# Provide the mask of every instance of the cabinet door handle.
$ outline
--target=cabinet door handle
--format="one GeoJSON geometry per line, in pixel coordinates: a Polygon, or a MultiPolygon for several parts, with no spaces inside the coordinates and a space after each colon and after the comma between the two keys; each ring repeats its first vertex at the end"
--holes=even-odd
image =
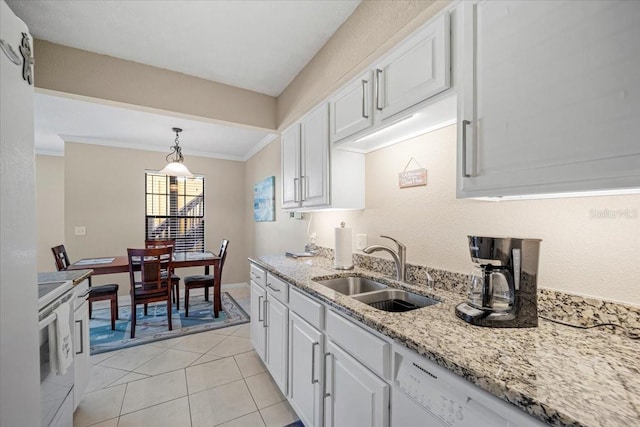
{"type": "Polygon", "coordinates": [[[307,181],[306,176],[302,175],[300,178],[301,196],[301,201],[305,201],[307,198],[307,188],[306,190],[307,181]]]}
{"type": "Polygon", "coordinates": [[[471,121],[467,120],[463,120],[462,123],[462,177],[472,177],[467,171],[467,131],[466,133],[467,126],[471,124],[471,121]]]}
{"type": "Polygon", "coordinates": [[[331,394],[327,392],[327,382],[328,384],[327,377],[327,357],[332,355],[328,352],[324,354],[323,366],[324,378],[324,383],[323,398],[329,397],[332,395],[331,394]]]}
{"type": "Polygon", "coordinates": [[[75,321],[76,324],[80,323],[80,350],[75,352],[75,354],[80,354],[84,353],[84,340],[83,335],[84,324],[83,320],[79,320],[75,321]]]}
{"type": "Polygon", "coordinates": [[[293,178],[294,184],[294,202],[299,202],[298,197],[299,187],[299,183],[298,185],[299,178],[293,178]]]}
{"type": "Polygon", "coordinates": [[[376,69],[376,109],[382,112],[383,108],[380,104],[381,98],[381,92],[380,77],[384,70],[380,69],[376,69]]]}
{"type": "Polygon", "coordinates": [[[370,118],[367,112],[367,101],[366,103],[367,97],[367,93],[368,81],[363,79],[362,82],[362,117],[366,119],[370,118]]]}
{"type": "Polygon", "coordinates": [[[260,322],[264,322],[264,320],[265,319],[261,318],[261,306],[262,304],[261,299],[263,299],[263,296],[258,296],[258,321],[260,322]]]}
{"type": "Polygon", "coordinates": [[[314,384],[319,382],[319,380],[314,378],[315,370],[315,346],[319,345],[319,342],[313,342],[312,345],[312,349],[311,368],[311,384],[314,384]]]}
{"type": "Polygon", "coordinates": [[[276,292],[280,292],[281,290],[272,286],[271,283],[267,283],[267,287],[270,289],[271,289],[276,292]]]}
{"type": "Polygon", "coordinates": [[[263,327],[266,328],[268,327],[267,320],[267,306],[268,302],[266,298],[263,301],[263,327]]]}

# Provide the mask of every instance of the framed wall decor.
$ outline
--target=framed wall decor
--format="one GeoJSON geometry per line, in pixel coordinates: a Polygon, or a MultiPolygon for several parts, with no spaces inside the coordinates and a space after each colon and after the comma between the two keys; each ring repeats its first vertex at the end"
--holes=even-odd
{"type": "Polygon", "coordinates": [[[275,221],[275,176],[271,176],[259,182],[254,185],[254,218],[255,222],[262,222],[275,221]]]}

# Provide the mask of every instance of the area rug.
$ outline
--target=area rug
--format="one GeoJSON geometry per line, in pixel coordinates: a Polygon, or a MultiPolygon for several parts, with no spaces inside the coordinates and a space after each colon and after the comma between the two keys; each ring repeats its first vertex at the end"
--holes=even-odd
{"type": "Polygon", "coordinates": [[[135,338],[130,339],[130,305],[123,305],[119,307],[119,320],[116,320],[116,329],[111,331],[109,307],[94,309],[90,323],[90,351],[92,355],[190,334],[217,329],[249,322],[249,316],[227,292],[222,292],[222,309],[217,319],[213,317],[212,301],[204,301],[203,295],[195,295],[190,298],[189,317],[184,317],[184,299],[180,300],[180,311],[175,310],[175,304],[172,305],[172,331],[168,330],[166,311],[166,303],[153,303],[148,305],[148,316],[143,315],[143,304],[138,305],[136,309],[137,315],[135,338]]]}

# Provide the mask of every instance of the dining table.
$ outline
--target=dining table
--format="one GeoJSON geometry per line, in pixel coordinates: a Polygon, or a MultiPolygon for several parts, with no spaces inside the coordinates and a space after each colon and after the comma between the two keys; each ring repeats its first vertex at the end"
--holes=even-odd
{"type": "MultiPolygon", "coordinates": [[[[210,275],[210,266],[213,266],[214,272],[214,285],[213,307],[214,317],[218,318],[220,310],[222,310],[221,297],[221,274],[220,263],[222,258],[211,252],[205,251],[203,252],[182,252],[173,254],[172,265],[172,269],[180,268],[204,266],[204,275],[210,275]]],[[[93,270],[93,275],[101,275],[123,273],[129,273],[129,263],[127,255],[85,258],[77,261],[68,266],[66,270],[93,270]]]]}

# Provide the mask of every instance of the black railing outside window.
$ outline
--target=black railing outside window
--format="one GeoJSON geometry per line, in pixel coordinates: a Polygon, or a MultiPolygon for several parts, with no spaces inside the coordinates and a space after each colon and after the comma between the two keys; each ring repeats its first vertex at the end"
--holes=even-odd
{"type": "Polygon", "coordinates": [[[158,240],[171,239],[176,241],[175,252],[203,252],[205,247],[204,236],[205,227],[204,212],[204,176],[196,176],[190,178],[174,177],[148,171],[145,174],[145,197],[146,239],[154,239],[158,240]]]}

